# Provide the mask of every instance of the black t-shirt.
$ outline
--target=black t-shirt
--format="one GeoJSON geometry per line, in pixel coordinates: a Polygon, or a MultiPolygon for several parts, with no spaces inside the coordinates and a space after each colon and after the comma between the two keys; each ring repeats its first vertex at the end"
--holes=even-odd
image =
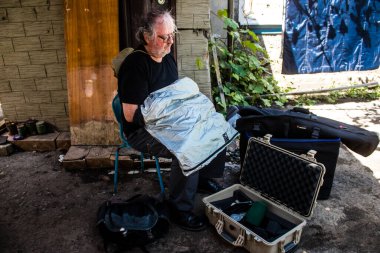
{"type": "MultiPolygon", "coordinates": [[[[118,91],[121,102],[125,103],[141,105],[148,96],[151,93],[169,85],[176,81],[178,78],[178,72],[176,63],[172,54],[169,54],[164,57],[160,63],[153,60],[146,52],[144,46],[140,46],[135,50],[141,50],[145,52],[136,51],[127,56],[120,68],[118,79],[118,91]]],[[[135,124],[127,122],[123,116],[123,122],[124,132],[128,135],[140,127],[135,124]]]]}

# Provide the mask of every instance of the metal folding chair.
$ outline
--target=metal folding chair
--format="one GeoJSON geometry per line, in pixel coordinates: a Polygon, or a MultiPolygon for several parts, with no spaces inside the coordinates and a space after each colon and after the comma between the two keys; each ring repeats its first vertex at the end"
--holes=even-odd
{"type": "MultiPolygon", "coordinates": [[[[115,195],[117,193],[118,175],[119,157],[119,153],[120,149],[125,148],[131,148],[124,134],[123,129],[122,116],[123,118],[121,107],[122,106],[118,94],[116,94],[114,98],[112,103],[112,107],[115,117],[117,120],[119,127],[119,135],[122,142],[117,148],[115,153],[114,172],[114,191],[115,195]]],[[[157,156],[154,156],[158,178],[161,190],[161,194],[164,195],[165,193],[162,177],[160,170],[159,160],[157,156]]],[[[144,155],[141,151],[140,155],[141,167],[141,172],[145,171],[144,170],[144,155]]]]}

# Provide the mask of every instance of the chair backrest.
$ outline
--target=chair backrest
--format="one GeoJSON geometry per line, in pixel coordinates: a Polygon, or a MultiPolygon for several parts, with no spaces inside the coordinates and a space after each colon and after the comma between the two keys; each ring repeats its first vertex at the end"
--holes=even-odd
{"type": "MultiPolygon", "coordinates": [[[[119,134],[120,138],[128,148],[130,146],[127,141],[123,131],[123,124],[122,117],[124,117],[122,111],[122,105],[118,94],[116,94],[112,102],[112,107],[114,114],[119,126],[119,134]]],[[[113,60],[112,58],[112,65],[111,63],[112,68],[114,71],[114,76],[117,77],[121,66],[127,56],[133,52],[134,52],[134,48],[126,48],[121,51],[118,54],[113,60]]]]}
{"type": "Polygon", "coordinates": [[[134,49],[129,47],[128,47],[119,52],[117,56],[116,57],[112,59],[112,63],[111,66],[114,71],[114,76],[117,77],[118,77],[119,70],[126,57],[134,51],[134,49]]]}
{"type": "Polygon", "coordinates": [[[130,146],[129,145],[123,131],[123,125],[122,116],[123,118],[122,111],[122,105],[118,94],[116,94],[112,102],[112,107],[114,114],[119,126],[119,135],[121,140],[128,146],[130,146]]]}

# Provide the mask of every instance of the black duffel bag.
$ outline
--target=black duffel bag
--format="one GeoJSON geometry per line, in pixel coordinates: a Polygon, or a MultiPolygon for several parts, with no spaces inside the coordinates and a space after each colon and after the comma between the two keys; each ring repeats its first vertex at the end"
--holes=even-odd
{"type": "Polygon", "coordinates": [[[340,138],[342,142],[351,150],[365,157],[373,153],[379,144],[379,137],[377,133],[366,130],[356,126],[351,125],[324,117],[320,117],[303,108],[295,108],[291,110],[283,110],[267,108],[261,108],[253,106],[239,107],[238,113],[241,117],[236,122],[236,129],[241,133],[247,131],[253,131],[259,136],[269,133],[276,138],[310,138],[319,139],[340,138]]]}
{"type": "Polygon", "coordinates": [[[248,141],[250,137],[261,137],[268,133],[272,135],[271,142],[272,144],[298,154],[305,154],[311,149],[317,151],[316,160],[324,165],[326,169],[326,173],[324,177],[324,182],[319,192],[318,199],[328,199],[331,191],[341,141],[349,148],[358,153],[364,156],[370,155],[376,148],[379,142],[379,139],[377,134],[358,127],[318,116],[303,108],[296,108],[287,111],[269,108],[262,108],[250,106],[240,107],[235,111],[241,116],[236,122],[236,128],[240,133],[240,151],[241,165],[243,163],[248,141]]]}

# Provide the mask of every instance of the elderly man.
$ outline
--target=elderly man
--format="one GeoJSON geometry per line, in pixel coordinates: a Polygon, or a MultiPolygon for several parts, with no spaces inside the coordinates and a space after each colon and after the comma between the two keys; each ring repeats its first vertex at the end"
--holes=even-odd
{"type": "Polygon", "coordinates": [[[176,26],[173,18],[168,11],[157,11],[149,12],[146,18],[143,26],[139,28],[136,37],[140,42],[140,46],[133,51],[124,61],[119,70],[118,83],[118,90],[122,106],[124,117],[123,122],[124,128],[124,132],[131,146],[137,150],[159,156],[172,158],[172,162],[169,185],[169,202],[172,208],[172,221],[185,229],[193,231],[198,231],[204,229],[207,223],[204,217],[197,216],[192,212],[194,205],[194,200],[197,190],[212,192],[220,191],[221,187],[212,178],[222,177],[224,166],[225,150],[218,155],[212,162],[201,170],[187,176],[182,173],[178,160],[165,146],[150,135],[144,127],[145,125],[144,118],[141,111],[141,106],[148,95],[173,83],[178,79],[178,74],[176,62],[171,52],[171,48],[175,38],[176,26]]]}

